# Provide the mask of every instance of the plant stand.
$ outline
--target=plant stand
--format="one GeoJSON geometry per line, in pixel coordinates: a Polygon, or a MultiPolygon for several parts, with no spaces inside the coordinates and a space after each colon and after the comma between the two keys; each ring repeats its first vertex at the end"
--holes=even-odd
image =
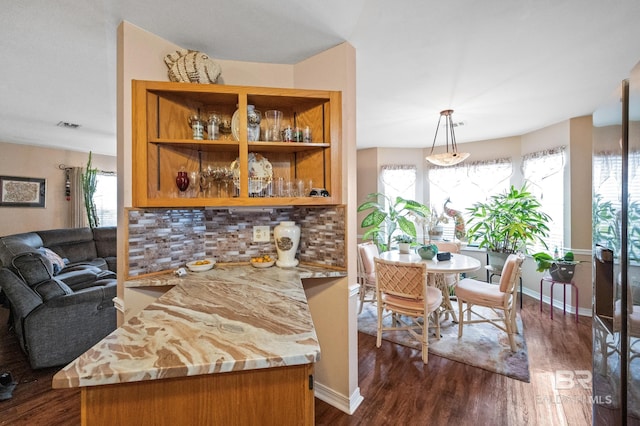
{"type": "Polygon", "coordinates": [[[545,281],[550,283],[550,317],[553,321],[553,288],[555,284],[559,284],[563,286],[563,314],[566,315],[566,289],[567,285],[571,286],[575,292],[575,317],[576,323],[578,323],[579,317],[578,313],[579,305],[579,292],[577,287],[573,281],[568,282],[562,281],[557,281],[552,277],[547,275],[542,278],[540,282],[540,313],[544,309],[542,308],[543,302],[542,303],[543,288],[543,284],[545,281]]]}

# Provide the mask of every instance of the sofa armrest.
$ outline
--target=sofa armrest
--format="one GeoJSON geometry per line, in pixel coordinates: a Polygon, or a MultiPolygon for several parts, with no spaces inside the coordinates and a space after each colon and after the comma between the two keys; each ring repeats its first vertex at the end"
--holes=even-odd
{"type": "Polygon", "coordinates": [[[74,293],[49,300],[30,313],[23,322],[24,348],[33,369],[64,365],[67,364],[86,351],[116,328],[116,312],[112,300],[116,293],[116,284],[114,280],[105,280],[105,285],[99,285],[81,290],[74,293]]]}
{"type": "Polygon", "coordinates": [[[117,296],[117,285],[115,280],[108,280],[109,282],[105,285],[101,285],[101,281],[96,281],[93,286],[81,289],[69,294],[48,300],[45,304],[47,308],[61,308],[72,307],[78,304],[87,303],[92,303],[99,309],[110,306],[114,304],[112,299],[117,296]]]}
{"type": "Polygon", "coordinates": [[[11,305],[11,309],[19,318],[23,318],[36,308],[43,303],[42,298],[20,278],[8,268],[0,268],[0,287],[11,305]]]}

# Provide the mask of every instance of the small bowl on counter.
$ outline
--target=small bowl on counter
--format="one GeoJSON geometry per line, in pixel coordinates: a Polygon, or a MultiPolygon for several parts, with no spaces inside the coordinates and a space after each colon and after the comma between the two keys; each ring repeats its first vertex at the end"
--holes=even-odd
{"type": "Polygon", "coordinates": [[[199,260],[188,262],[186,265],[189,270],[193,272],[202,272],[207,271],[211,269],[215,266],[216,261],[213,259],[202,259],[204,260],[199,260]]]}
{"type": "Polygon", "coordinates": [[[262,255],[262,256],[251,258],[250,264],[254,267],[259,268],[267,268],[272,266],[275,264],[276,258],[272,256],[268,255],[262,255]]]}

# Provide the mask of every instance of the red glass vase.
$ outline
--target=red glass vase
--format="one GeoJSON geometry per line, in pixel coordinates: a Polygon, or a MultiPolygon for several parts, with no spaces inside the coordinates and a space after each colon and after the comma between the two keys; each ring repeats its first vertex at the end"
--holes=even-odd
{"type": "Polygon", "coordinates": [[[176,184],[179,190],[183,192],[186,191],[189,186],[189,182],[190,182],[188,175],[186,171],[179,171],[177,176],[176,179],[176,184]]]}

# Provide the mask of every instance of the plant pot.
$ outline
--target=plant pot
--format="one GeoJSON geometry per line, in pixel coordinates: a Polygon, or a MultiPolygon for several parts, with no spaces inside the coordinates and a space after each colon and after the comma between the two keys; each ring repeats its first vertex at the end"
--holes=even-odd
{"type": "Polygon", "coordinates": [[[410,248],[411,244],[409,243],[399,243],[398,245],[400,253],[407,254],[410,252],[410,248]]]}
{"type": "Polygon", "coordinates": [[[438,241],[443,239],[444,226],[438,225],[436,226],[435,226],[429,230],[429,236],[431,240],[436,240],[438,241]]]}
{"type": "Polygon", "coordinates": [[[498,252],[488,251],[488,262],[491,267],[496,271],[502,271],[505,263],[510,253],[498,252]]]}
{"type": "Polygon", "coordinates": [[[576,264],[570,263],[557,262],[553,263],[549,269],[549,273],[552,279],[555,281],[568,283],[572,281],[573,279],[576,264]]]}

